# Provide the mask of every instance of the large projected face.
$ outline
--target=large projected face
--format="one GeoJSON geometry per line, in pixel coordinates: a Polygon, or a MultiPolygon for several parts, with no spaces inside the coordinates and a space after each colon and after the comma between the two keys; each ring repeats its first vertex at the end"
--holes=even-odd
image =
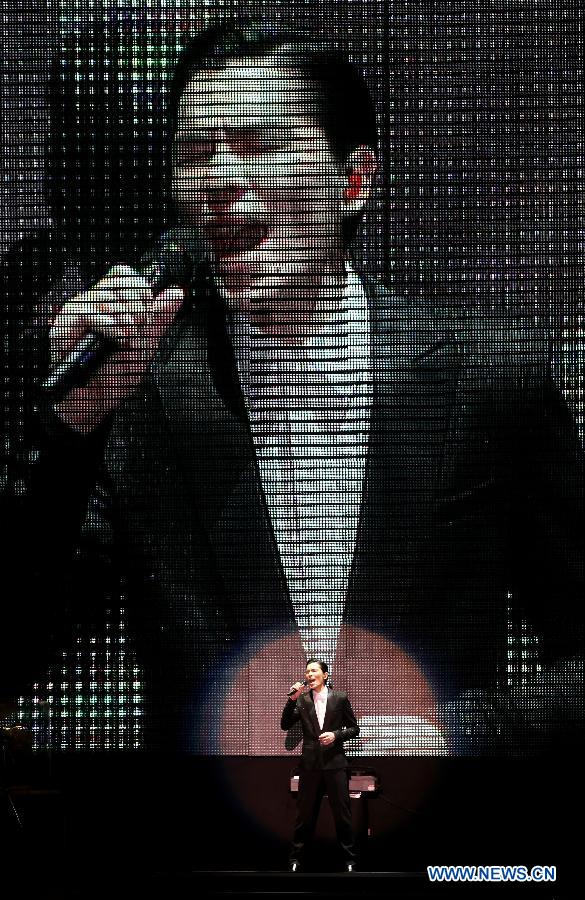
{"type": "MultiPolygon", "coordinates": [[[[181,97],[174,148],[173,184],[175,200],[183,222],[198,227],[231,307],[249,314],[255,323],[268,330],[286,330],[313,312],[317,287],[340,271],[343,255],[342,220],[360,199],[347,195],[347,162],[339,162],[315,113],[315,91],[300,74],[269,57],[232,61],[220,70],[204,70],[191,79],[181,97]]],[[[365,157],[370,175],[374,168],[373,153],[362,147],[356,162],[363,166],[365,157]]]]}

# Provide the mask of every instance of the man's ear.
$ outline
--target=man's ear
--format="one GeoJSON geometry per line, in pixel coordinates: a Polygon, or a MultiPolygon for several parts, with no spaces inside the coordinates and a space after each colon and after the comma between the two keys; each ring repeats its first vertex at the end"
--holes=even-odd
{"type": "Polygon", "coordinates": [[[373,149],[365,145],[360,145],[348,155],[346,166],[346,183],[343,194],[344,216],[351,216],[361,213],[372,191],[373,181],[377,167],[377,158],[373,149]]]}

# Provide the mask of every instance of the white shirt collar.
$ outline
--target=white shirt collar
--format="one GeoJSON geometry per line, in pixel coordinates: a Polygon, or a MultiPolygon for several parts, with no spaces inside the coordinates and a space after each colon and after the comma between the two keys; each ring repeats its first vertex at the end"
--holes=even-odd
{"type": "Polygon", "coordinates": [[[367,296],[361,280],[348,260],[346,266],[346,278],[343,294],[336,306],[324,320],[320,328],[311,334],[300,344],[289,345],[255,327],[245,313],[234,313],[229,318],[229,325],[241,375],[245,377],[249,370],[249,353],[252,346],[255,352],[276,365],[283,364],[288,368],[297,360],[302,363],[304,373],[314,369],[329,380],[336,381],[342,368],[355,369],[356,356],[364,356],[365,361],[369,354],[369,316],[367,296]]]}

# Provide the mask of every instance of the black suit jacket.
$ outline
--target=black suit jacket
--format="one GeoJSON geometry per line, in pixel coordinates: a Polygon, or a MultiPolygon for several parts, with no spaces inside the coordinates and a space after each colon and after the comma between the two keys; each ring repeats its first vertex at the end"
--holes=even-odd
{"type": "Polygon", "coordinates": [[[295,701],[287,701],[281,716],[281,728],[288,731],[300,720],[303,736],[302,759],[302,767],[306,769],[336,769],[345,768],[349,765],[343,747],[343,742],[357,736],[360,730],[346,692],[329,690],[323,728],[320,728],[315,708],[312,691],[303,694],[295,701]],[[319,734],[330,731],[335,734],[335,742],[328,746],[322,746],[319,742],[319,734]]]}
{"type": "MultiPolygon", "coordinates": [[[[409,654],[433,688],[456,748],[463,732],[452,713],[458,697],[493,697],[506,676],[508,606],[526,618],[538,637],[542,665],[552,667],[582,651],[584,526],[582,459],[573,422],[547,371],[546,341],[534,327],[519,330],[498,321],[467,324],[459,332],[432,316],[426,308],[369,283],[374,392],[369,449],[356,547],[343,622],[383,634],[409,654]]],[[[224,679],[260,646],[297,627],[265,499],[223,309],[207,276],[197,287],[198,303],[183,310],[170,330],[144,384],[92,438],[81,438],[49,421],[28,477],[28,489],[9,506],[12,535],[27,547],[18,596],[28,596],[26,630],[17,624],[10,634],[27,634],[2,660],[25,656],[33,623],[45,641],[47,632],[58,634],[48,614],[66,597],[73,619],[116,600],[120,578],[151,702],[152,744],[157,733],[179,748],[215,752],[218,739],[204,689],[210,678],[224,679]],[[63,550],[93,480],[79,547],[70,561],[63,550]],[[43,591],[26,586],[35,577],[43,591]],[[66,568],[67,582],[54,576],[66,568]]],[[[508,736],[497,721],[489,734],[508,736]]],[[[15,616],[23,614],[20,599],[10,608],[15,616]]]]}

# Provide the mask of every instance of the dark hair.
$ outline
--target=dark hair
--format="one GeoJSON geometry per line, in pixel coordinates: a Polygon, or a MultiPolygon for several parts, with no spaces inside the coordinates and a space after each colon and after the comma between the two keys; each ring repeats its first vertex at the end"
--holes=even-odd
{"type": "Polygon", "coordinates": [[[324,674],[326,673],[329,674],[328,665],[325,661],[316,658],[312,658],[307,660],[307,668],[310,664],[314,663],[318,664],[324,674]]]}
{"type": "MultiPolygon", "coordinates": [[[[198,72],[208,69],[223,69],[230,61],[274,55],[281,64],[301,73],[312,92],[311,100],[315,118],[325,132],[332,152],[339,163],[343,164],[351,152],[359,145],[376,146],[378,140],[375,110],[369,88],[362,74],[350,60],[324,43],[312,41],[300,35],[244,21],[243,23],[210,27],[189,40],[182,50],[172,81],[169,100],[170,124],[173,135],[176,130],[180,98],[188,83],[198,72]]],[[[346,218],[344,224],[344,239],[347,244],[354,236],[361,218],[360,214],[346,218]]]]}

